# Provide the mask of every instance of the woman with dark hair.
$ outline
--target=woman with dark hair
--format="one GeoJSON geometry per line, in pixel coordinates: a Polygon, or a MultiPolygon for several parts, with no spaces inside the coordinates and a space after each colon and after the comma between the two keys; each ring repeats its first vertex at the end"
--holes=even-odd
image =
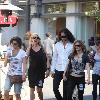
{"type": "Polygon", "coordinates": [[[9,63],[9,67],[6,78],[4,88],[4,100],[9,100],[9,93],[12,86],[14,85],[14,90],[16,98],[16,100],[21,100],[20,93],[21,95],[22,82],[18,82],[17,84],[17,82],[13,83],[12,81],[12,77],[17,76],[21,76],[21,80],[24,81],[26,80],[25,72],[26,70],[26,55],[25,51],[21,49],[22,43],[21,38],[17,37],[13,37],[11,40],[12,45],[12,49],[7,52],[5,59],[4,65],[6,68],[8,61],[9,63]]]}
{"type": "MultiPolygon", "coordinates": [[[[71,32],[66,28],[64,30],[63,28],[60,32],[60,41],[59,41],[55,44],[54,49],[52,61],[51,68],[51,75],[53,79],[53,89],[55,96],[57,99],[58,100],[63,100],[63,98],[60,93],[59,91],[59,87],[60,83],[63,78],[63,73],[65,69],[66,65],[68,62],[68,57],[69,55],[72,51],[73,44],[71,43],[73,43],[75,39],[71,32]]],[[[64,93],[63,94],[64,96],[64,93]]]]}
{"type": "Polygon", "coordinates": [[[69,63],[64,72],[64,76],[63,74],[64,80],[67,80],[66,89],[67,93],[66,91],[66,100],[72,100],[72,96],[75,86],[77,86],[78,90],[78,98],[79,100],[83,100],[83,96],[85,85],[85,74],[84,70],[86,66],[87,70],[88,76],[88,81],[90,77],[89,76],[90,73],[89,72],[90,69],[89,64],[88,54],[87,53],[86,48],[83,42],[79,40],[76,40],[73,45],[73,51],[68,58],[69,58],[69,63]]]}
{"type": "Polygon", "coordinates": [[[39,38],[38,34],[34,33],[31,37],[30,43],[28,48],[27,50],[27,54],[29,58],[29,62],[28,77],[29,81],[30,93],[30,100],[34,100],[35,98],[35,92],[34,94],[35,90],[35,87],[37,87],[37,91],[39,99],[42,100],[43,100],[43,94],[42,90],[45,77],[45,73],[47,64],[47,60],[46,53],[45,53],[43,48],[41,44],[40,37],[39,38]]]}

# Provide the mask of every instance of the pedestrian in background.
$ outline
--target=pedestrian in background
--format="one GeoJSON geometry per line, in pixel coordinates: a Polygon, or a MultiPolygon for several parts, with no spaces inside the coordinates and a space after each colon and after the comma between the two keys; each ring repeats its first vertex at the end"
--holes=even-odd
{"type": "Polygon", "coordinates": [[[33,33],[29,31],[26,33],[25,32],[24,42],[23,43],[25,44],[25,48],[28,48],[29,46],[29,42],[33,33]]]}
{"type": "Polygon", "coordinates": [[[92,81],[93,85],[93,90],[92,94],[93,96],[93,100],[97,100],[97,90],[98,80],[99,82],[99,100],[100,98],[100,38],[97,38],[95,42],[95,46],[96,50],[94,55],[93,53],[93,58],[92,62],[95,63],[91,66],[93,66],[92,81]]]}
{"type": "Polygon", "coordinates": [[[45,77],[45,73],[47,65],[47,59],[46,54],[41,44],[41,41],[39,36],[35,33],[36,34],[34,34],[31,36],[31,40],[29,46],[27,50],[27,54],[29,58],[29,62],[28,77],[29,81],[30,93],[30,100],[34,100],[35,98],[35,93],[34,95],[35,89],[35,87],[37,87],[37,91],[39,99],[42,100],[43,100],[43,92],[42,90],[45,77]]]}
{"type": "MultiPolygon", "coordinates": [[[[68,63],[68,57],[69,55],[72,51],[73,44],[71,43],[73,43],[75,39],[71,32],[66,28],[65,28],[61,30],[60,33],[61,34],[60,41],[55,44],[54,49],[52,61],[51,68],[51,76],[53,79],[53,91],[57,100],[63,100],[63,98],[60,93],[59,91],[59,87],[60,83],[63,78],[63,74],[66,66],[68,63]]],[[[64,96],[64,93],[63,94],[64,96]]]]}
{"type": "Polygon", "coordinates": [[[84,71],[86,66],[88,75],[88,82],[90,79],[90,69],[88,55],[86,49],[86,48],[83,42],[79,40],[76,40],[73,45],[73,51],[71,55],[70,53],[69,59],[69,63],[64,72],[64,76],[63,74],[65,80],[67,80],[66,89],[67,93],[66,91],[66,99],[64,100],[72,100],[72,96],[75,86],[77,86],[78,90],[78,98],[79,100],[83,100],[83,96],[85,85],[85,73],[84,71]]]}
{"type": "Polygon", "coordinates": [[[21,39],[18,37],[14,37],[11,39],[12,49],[7,52],[4,64],[5,68],[7,65],[7,63],[9,63],[9,67],[5,81],[4,90],[4,100],[9,100],[9,93],[12,86],[14,85],[14,90],[16,98],[16,100],[21,100],[20,94],[21,94],[22,83],[12,83],[11,79],[12,81],[11,77],[15,75],[22,75],[21,77],[23,82],[24,81],[26,80],[25,72],[26,70],[26,55],[25,51],[21,49],[22,43],[21,39]]]}
{"type": "Polygon", "coordinates": [[[49,32],[45,34],[46,36],[46,38],[43,42],[43,46],[46,53],[50,60],[50,64],[51,62],[53,53],[54,41],[55,40],[51,39],[52,36],[50,32],[49,32]]]}
{"type": "MultiPolygon", "coordinates": [[[[49,60],[49,66],[51,64],[53,52],[54,44],[54,40],[50,38],[52,38],[52,36],[50,32],[49,32],[45,34],[46,38],[43,42],[43,46],[49,60]]],[[[46,75],[48,76],[46,76],[47,78],[50,74],[50,70],[49,68],[46,73],[48,73],[46,75]]],[[[48,67],[50,68],[50,66],[48,67]]]]}

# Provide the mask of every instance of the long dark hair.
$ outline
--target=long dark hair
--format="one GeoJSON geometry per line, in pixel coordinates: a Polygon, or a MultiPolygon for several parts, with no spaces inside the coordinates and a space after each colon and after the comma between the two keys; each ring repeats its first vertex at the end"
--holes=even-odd
{"type": "Polygon", "coordinates": [[[80,40],[76,40],[73,45],[73,50],[72,54],[73,56],[77,55],[76,49],[75,48],[75,44],[78,43],[79,43],[82,49],[83,53],[86,52],[87,52],[86,47],[82,41],[80,40]]]}
{"type": "MultiPolygon", "coordinates": [[[[75,40],[75,38],[71,32],[66,28],[65,28],[61,30],[60,33],[61,34],[63,32],[68,40],[69,42],[73,43],[75,40]]],[[[60,39],[61,39],[61,38],[60,37],[60,39]]]]}

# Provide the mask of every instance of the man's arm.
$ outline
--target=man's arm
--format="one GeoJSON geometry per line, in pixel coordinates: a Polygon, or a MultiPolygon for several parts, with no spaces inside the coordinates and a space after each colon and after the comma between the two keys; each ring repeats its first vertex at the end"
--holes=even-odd
{"type": "Polygon", "coordinates": [[[51,76],[54,77],[55,71],[55,69],[57,61],[58,54],[57,53],[57,49],[56,45],[55,45],[53,54],[51,66],[51,76]]]}

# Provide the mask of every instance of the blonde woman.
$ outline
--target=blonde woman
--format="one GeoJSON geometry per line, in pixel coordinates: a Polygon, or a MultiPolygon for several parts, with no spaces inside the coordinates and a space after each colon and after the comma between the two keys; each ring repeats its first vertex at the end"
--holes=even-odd
{"type": "Polygon", "coordinates": [[[27,53],[29,58],[29,62],[28,77],[29,81],[30,93],[30,100],[34,100],[35,98],[35,93],[34,95],[35,87],[37,87],[37,91],[39,99],[42,100],[43,100],[43,94],[42,90],[45,77],[45,73],[47,64],[47,60],[46,53],[44,51],[40,41],[40,37],[36,34],[33,34],[31,37],[31,38],[28,50],[27,49],[27,53]]]}

